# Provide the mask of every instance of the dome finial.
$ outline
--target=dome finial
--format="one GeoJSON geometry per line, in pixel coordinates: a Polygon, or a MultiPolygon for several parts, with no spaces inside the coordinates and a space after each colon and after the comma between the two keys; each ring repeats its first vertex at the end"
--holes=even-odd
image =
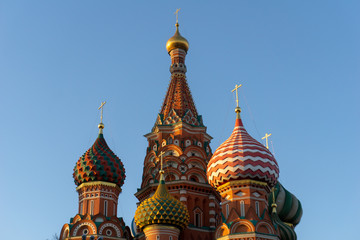
{"type": "Polygon", "coordinates": [[[230,92],[234,92],[235,90],[236,94],[236,106],[235,111],[237,115],[237,117],[235,118],[240,119],[240,115],[241,109],[239,106],[238,91],[238,87],[239,89],[242,85],[243,84],[238,85],[236,84],[234,89],[230,92]]]}
{"type": "Polygon", "coordinates": [[[174,49],[182,49],[186,52],[188,51],[189,45],[188,41],[183,37],[181,35],[179,31],[178,14],[179,10],[180,12],[180,7],[179,9],[177,9],[175,13],[176,17],[176,22],[175,27],[176,25],[176,31],[173,37],[172,37],[167,41],[166,46],[168,52],[170,55],[170,52],[174,49]]]}
{"type": "Polygon", "coordinates": [[[101,114],[100,119],[101,120],[98,126],[99,130],[99,134],[103,134],[103,131],[104,125],[102,121],[103,121],[103,108],[106,103],[106,101],[104,101],[104,103],[103,101],[98,109],[99,110],[101,110],[101,114]]]}

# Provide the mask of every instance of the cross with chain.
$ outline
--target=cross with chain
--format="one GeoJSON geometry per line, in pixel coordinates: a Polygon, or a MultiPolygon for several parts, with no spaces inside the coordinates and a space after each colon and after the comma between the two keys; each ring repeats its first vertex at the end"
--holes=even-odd
{"type": "Polygon", "coordinates": [[[266,133],[264,137],[261,139],[266,139],[266,148],[269,149],[268,144],[268,136],[269,138],[272,134],[271,133],[269,134],[266,133]]]}
{"type": "Polygon", "coordinates": [[[235,85],[235,87],[231,92],[237,91],[236,92],[236,99],[237,107],[239,107],[238,91],[238,87],[239,88],[243,85],[241,84],[239,85],[235,85]]]}
{"type": "Polygon", "coordinates": [[[104,101],[104,103],[103,101],[98,109],[99,111],[101,108],[101,122],[102,124],[103,116],[103,107],[106,103],[106,101],[104,101]]]}

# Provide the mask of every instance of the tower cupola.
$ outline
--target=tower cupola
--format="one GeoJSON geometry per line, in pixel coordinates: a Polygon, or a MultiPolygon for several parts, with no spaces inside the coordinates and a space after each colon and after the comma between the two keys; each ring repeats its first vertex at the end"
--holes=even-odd
{"type": "Polygon", "coordinates": [[[163,225],[169,225],[174,226],[181,230],[182,230],[188,225],[189,221],[189,213],[187,207],[169,193],[165,184],[163,173],[161,173],[160,182],[156,191],[153,196],[147,199],[140,204],[136,211],[135,216],[135,223],[141,230],[150,225],[158,224],[163,225]]]}
{"type": "Polygon", "coordinates": [[[125,177],[125,169],[121,161],[108,146],[103,135],[104,124],[102,122],[102,115],[101,117],[101,121],[98,126],[99,130],[99,134],[93,145],[80,157],[75,166],[73,175],[75,184],[78,186],[84,183],[94,181],[101,181],[105,182],[114,183],[121,188],[124,183],[125,177]]]}
{"type": "Polygon", "coordinates": [[[179,29],[179,24],[178,22],[174,25],[176,26],[176,30],[174,35],[168,40],[166,44],[166,48],[169,54],[174,49],[178,49],[176,48],[182,49],[186,52],[187,52],[189,48],[189,44],[186,38],[185,38],[180,34],[179,29]]]}

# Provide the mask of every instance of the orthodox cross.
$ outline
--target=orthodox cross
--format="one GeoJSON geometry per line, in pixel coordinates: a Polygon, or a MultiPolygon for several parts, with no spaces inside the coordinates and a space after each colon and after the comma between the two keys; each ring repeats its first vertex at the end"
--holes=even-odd
{"type": "Polygon", "coordinates": [[[178,23],[178,12],[180,11],[180,7],[179,9],[177,9],[175,13],[176,17],[176,23],[178,23]]]}
{"type": "Polygon", "coordinates": [[[235,85],[235,87],[231,92],[237,91],[236,92],[236,99],[237,107],[239,107],[238,92],[238,88],[239,88],[243,85],[241,84],[239,85],[235,85]]]}
{"type": "Polygon", "coordinates": [[[101,106],[97,109],[100,110],[101,108],[101,122],[102,124],[103,116],[103,107],[106,103],[106,101],[105,101],[101,103],[101,106]]]}
{"type": "Polygon", "coordinates": [[[266,133],[264,137],[261,139],[266,139],[266,148],[269,149],[268,144],[268,136],[269,138],[272,134],[271,133],[269,134],[266,133]]]}
{"type": "Polygon", "coordinates": [[[159,152],[161,153],[157,156],[160,157],[160,165],[161,163],[160,167],[161,166],[160,172],[164,173],[163,172],[163,155],[166,153],[163,151],[161,152],[159,152]]]}

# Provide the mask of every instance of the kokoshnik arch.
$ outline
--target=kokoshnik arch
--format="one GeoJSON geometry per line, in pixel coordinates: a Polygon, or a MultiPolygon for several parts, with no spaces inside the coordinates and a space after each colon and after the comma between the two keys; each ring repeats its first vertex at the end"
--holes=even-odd
{"type": "MultiPolygon", "coordinates": [[[[59,240],[99,239],[108,240],[132,239],[141,240],[225,240],[229,239],[244,240],[296,240],[295,226],[299,223],[302,215],[302,207],[297,198],[285,189],[279,181],[279,167],[276,160],[270,151],[247,133],[240,116],[241,110],[237,101],[234,131],[230,136],[213,154],[210,145],[212,137],[208,135],[202,117],[197,111],[187,81],[185,60],[190,44],[179,32],[179,24],[177,20],[175,34],[166,42],[166,49],[171,58],[170,72],[171,81],[161,108],[151,132],[145,135],[148,141],[144,163],[141,186],[135,194],[139,202],[134,219],[129,227],[124,222],[122,218],[117,216],[118,197],[125,179],[125,169],[120,159],[111,150],[104,139],[102,117],[99,126],[99,134],[95,142],[76,163],[73,175],[79,197],[79,212],[62,227],[59,240]]],[[[235,92],[241,85],[236,85],[235,92]]]]}

